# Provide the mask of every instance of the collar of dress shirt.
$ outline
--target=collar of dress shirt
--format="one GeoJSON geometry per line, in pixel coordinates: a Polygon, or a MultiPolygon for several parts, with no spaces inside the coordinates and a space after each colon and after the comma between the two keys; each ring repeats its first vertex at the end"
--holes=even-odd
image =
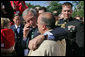
{"type": "Polygon", "coordinates": [[[47,36],[45,35],[49,36],[46,38],[50,40],[51,38],[51,40],[55,38],[54,37],[52,33],[50,31],[52,30],[49,30],[47,31],[42,35],[47,36]]]}
{"type": "Polygon", "coordinates": [[[47,31],[42,35],[48,35],[46,34],[51,35],[53,34],[49,31],[52,31],[53,30],[49,30],[47,31]]]}
{"type": "Polygon", "coordinates": [[[17,28],[21,26],[19,25],[18,27],[15,23],[15,27],[17,28]]]}

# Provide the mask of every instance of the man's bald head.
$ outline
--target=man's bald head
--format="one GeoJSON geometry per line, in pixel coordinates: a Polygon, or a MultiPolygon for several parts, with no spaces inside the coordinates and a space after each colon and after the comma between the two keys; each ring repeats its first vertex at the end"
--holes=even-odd
{"type": "Polygon", "coordinates": [[[55,19],[53,15],[51,15],[53,14],[49,12],[45,12],[41,14],[40,14],[38,18],[39,22],[46,25],[47,28],[51,29],[55,27],[55,19]]]}

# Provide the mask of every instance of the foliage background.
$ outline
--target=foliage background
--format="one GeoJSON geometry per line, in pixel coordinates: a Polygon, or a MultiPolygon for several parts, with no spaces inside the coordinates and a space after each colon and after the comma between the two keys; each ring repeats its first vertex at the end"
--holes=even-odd
{"type": "MultiPolygon", "coordinates": [[[[78,15],[79,16],[84,17],[84,1],[72,1],[73,7],[74,7],[72,17],[74,17],[78,15]]],[[[46,4],[50,4],[46,7],[48,12],[54,12],[52,11],[57,10],[58,14],[60,14],[62,9],[61,5],[63,4],[59,3],[61,1],[50,1],[46,2],[46,4]]],[[[38,6],[41,7],[43,6],[37,5],[33,5],[29,3],[26,3],[29,8],[33,8],[38,6]]]]}

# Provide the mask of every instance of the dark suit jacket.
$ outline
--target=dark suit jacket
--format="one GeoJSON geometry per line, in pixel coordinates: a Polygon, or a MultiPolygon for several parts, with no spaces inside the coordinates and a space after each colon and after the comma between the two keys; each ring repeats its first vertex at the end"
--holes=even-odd
{"type": "MultiPolygon", "coordinates": [[[[69,40],[68,42],[70,42],[70,41],[74,43],[75,42],[79,47],[84,47],[84,26],[83,23],[80,21],[71,17],[71,18],[67,19],[68,20],[60,19],[58,24],[63,24],[65,22],[67,23],[65,24],[65,28],[68,31],[68,39],[67,40],[69,40]],[[73,28],[72,26],[74,26],[74,30],[72,30],[73,28]],[[71,26],[71,25],[73,25],[71,26]]],[[[74,46],[73,46],[74,47],[74,46]]]]}
{"type": "Polygon", "coordinates": [[[15,25],[13,25],[10,27],[15,33],[15,48],[17,55],[22,56],[20,55],[24,55],[23,51],[24,53],[23,47],[23,43],[22,45],[23,41],[23,31],[24,25],[21,24],[20,27],[20,32],[18,33],[16,28],[15,25]]]}
{"type": "Polygon", "coordinates": [[[15,38],[16,36],[15,40],[17,38],[18,39],[23,37],[23,31],[24,25],[21,24],[20,27],[20,32],[18,33],[16,28],[15,25],[13,25],[10,27],[15,33],[15,38]]]}
{"type": "Polygon", "coordinates": [[[18,33],[16,28],[15,25],[12,25],[11,28],[15,32],[15,41],[16,41],[16,45],[20,46],[22,44],[22,40],[23,40],[23,27],[24,27],[24,25],[20,25],[20,32],[18,33]],[[21,44],[20,43],[21,43],[21,44]],[[18,44],[19,44],[19,45],[18,44]]]}
{"type": "Polygon", "coordinates": [[[80,21],[71,17],[71,18],[64,20],[65,19],[60,19],[58,24],[64,24],[62,23],[66,22],[65,27],[65,28],[68,32],[68,38],[66,39],[67,45],[67,49],[66,53],[67,51],[66,55],[69,56],[67,55],[71,56],[69,55],[73,56],[72,55],[77,55],[77,56],[82,52],[78,51],[78,48],[82,48],[83,47],[84,49],[84,24],[80,21]],[[78,52],[79,53],[77,53],[77,52],[78,52]],[[76,53],[76,54],[75,54],[75,53],[76,53]]]}

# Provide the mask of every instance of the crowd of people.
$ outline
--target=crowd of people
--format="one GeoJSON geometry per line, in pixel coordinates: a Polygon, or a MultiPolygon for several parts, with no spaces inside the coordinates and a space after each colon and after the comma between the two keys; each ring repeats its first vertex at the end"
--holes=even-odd
{"type": "Polygon", "coordinates": [[[57,10],[55,10],[52,12],[48,12],[46,8],[44,7],[40,7],[30,8],[26,6],[25,1],[3,1],[5,2],[1,2],[1,56],[84,56],[84,17],[82,18],[79,16],[77,16],[73,18],[72,15],[72,9],[73,5],[69,2],[66,2],[62,4],[62,9],[61,14],[58,15],[57,12],[57,10]],[[7,7],[8,6],[10,7],[7,7]]]}

